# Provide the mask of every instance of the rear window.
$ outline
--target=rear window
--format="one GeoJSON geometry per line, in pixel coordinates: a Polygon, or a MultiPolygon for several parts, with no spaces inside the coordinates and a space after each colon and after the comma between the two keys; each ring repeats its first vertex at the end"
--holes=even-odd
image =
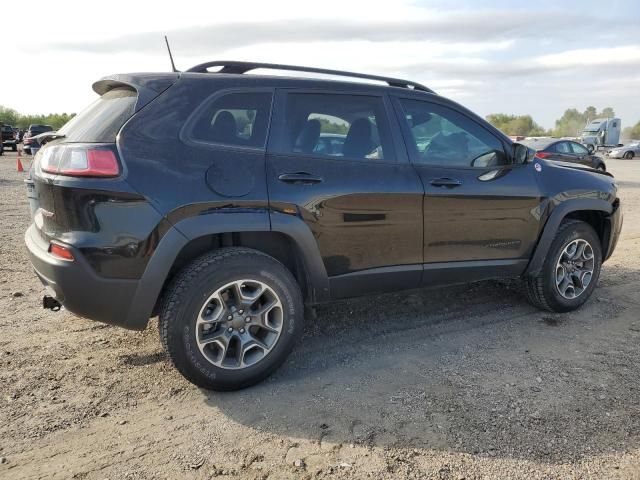
{"type": "Polygon", "coordinates": [[[58,132],[66,136],[67,141],[76,142],[114,142],[117,134],[121,127],[134,114],[137,95],[136,91],[126,88],[117,88],[107,92],[64,125],[58,132]]]}
{"type": "Polygon", "coordinates": [[[46,132],[51,131],[54,129],[50,126],[44,126],[41,125],[37,126],[32,126],[29,131],[31,136],[33,136],[46,132]]]}
{"type": "Polygon", "coordinates": [[[548,147],[552,143],[558,140],[556,139],[525,139],[518,142],[519,143],[534,149],[539,150],[537,151],[543,150],[548,147]]]}

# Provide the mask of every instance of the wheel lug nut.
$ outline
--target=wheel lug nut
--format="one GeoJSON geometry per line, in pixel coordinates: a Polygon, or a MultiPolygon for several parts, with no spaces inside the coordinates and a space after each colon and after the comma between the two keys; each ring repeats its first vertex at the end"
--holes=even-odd
{"type": "Polygon", "coordinates": [[[228,315],[227,318],[227,320],[232,320],[233,316],[232,315],[228,315]]]}
{"type": "Polygon", "coordinates": [[[246,317],[245,320],[246,323],[249,323],[251,321],[250,318],[251,317],[246,317]]]}
{"type": "Polygon", "coordinates": [[[240,333],[244,333],[245,332],[244,328],[241,328],[239,331],[240,333]]]}
{"type": "Polygon", "coordinates": [[[228,332],[233,332],[233,328],[231,327],[229,327],[228,330],[228,332]]]}
{"type": "Polygon", "coordinates": [[[241,314],[245,313],[244,312],[244,310],[240,309],[238,313],[241,314]]]}

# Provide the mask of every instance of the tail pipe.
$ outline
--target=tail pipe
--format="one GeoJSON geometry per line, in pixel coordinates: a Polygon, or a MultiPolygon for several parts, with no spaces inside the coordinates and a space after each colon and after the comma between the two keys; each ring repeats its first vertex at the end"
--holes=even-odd
{"type": "Polygon", "coordinates": [[[60,310],[62,306],[58,300],[57,300],[53,297],[49,295],[44,295],[42,300],[42,304],[44,309],[48,309],[54,311],[58,311],[60,310]]]}

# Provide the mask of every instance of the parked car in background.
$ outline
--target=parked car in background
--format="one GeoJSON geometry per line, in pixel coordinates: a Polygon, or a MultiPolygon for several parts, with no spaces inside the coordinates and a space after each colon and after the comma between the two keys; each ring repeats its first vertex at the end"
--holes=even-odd
{"type": "Polygon", "coordinates": [[[576,142],[564,139],[550,138],[530,138],[520,142],[536,150],[536,157],[539,158],[554,161],[576,163],[588,166],[601,171],[606,171],[606,166],[602,158],[589,152],[586,147],[576,142]]]}
{"type": "Polygon", "coordinates": [[[31,154],[35,154],[40,146],[36,139],[34,141],[33,137],[46,132],[53,131],[52,125],[44,125],[34,124],[29,126],[29,127],[25,133],[23,139],[24,146],[23,147],[25,153],[31,154]]]}
{"type": "Polygon", "coordinates": [[[610,158],[617,158],[632,159],[637,156],[640,157],[640,141],[633,141],[627,145],[615,148],[607,152],[607,156],[610,158]]]}
{"type": "Polygon", "coordinates": [[[16,136],[13,127],[10,125],[2,125],[0,129],[1,131],[1,137],[3,146],[10,147],[13,151],[17,151],[17,147],[16,136]]]}
{"type": "Polygon", "coordinates": [[[324,153],[330,155],[342,155],[342,151],[344,143],[345,143],[346,135],[344,134],[323,133],[319,137],[316,145],[313,150],[314,153],[324,153]]]}

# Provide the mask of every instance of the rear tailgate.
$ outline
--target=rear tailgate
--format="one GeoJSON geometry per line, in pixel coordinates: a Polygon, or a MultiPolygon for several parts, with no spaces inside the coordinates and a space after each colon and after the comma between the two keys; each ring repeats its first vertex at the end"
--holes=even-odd
{"type": "MultiPolygon", "coordinates": [[[[79,248],[96,268],[100,262],[91,260],[107,255],[114,260],[119,249],[130,248],[129,256],[161,220],[161,216],[125,181],[126,171],[117,152],[116,141],[119,131],[130,117],[161,93],[144,85],[139,86],[110,79],[93,84],[100,97],[56,132],[56,139],[44,144],[35,157],[26,184],[35,230],[41,242],[59,241],[79,248]],[[103,169],[105,156],[114,162],[115,168],[109,171],[103,169]],[[122,237],[123,230],[132,233],[129,238],[122,237]],[[143,101],[139,90],[145,94],[143,101]]],[[[101,271],[108,276],[120,276],[116,261],[104,264],[113,266],[112,271],[101,271]]],[[[167,89],[170,84],[160,82],[157,86],[167,89]]],[[[140,274],[136,269],[129,269],[130,275],[140,274]]],[[[96,270],[103,270],[108,267],[101,266],[96,270]]]]}

